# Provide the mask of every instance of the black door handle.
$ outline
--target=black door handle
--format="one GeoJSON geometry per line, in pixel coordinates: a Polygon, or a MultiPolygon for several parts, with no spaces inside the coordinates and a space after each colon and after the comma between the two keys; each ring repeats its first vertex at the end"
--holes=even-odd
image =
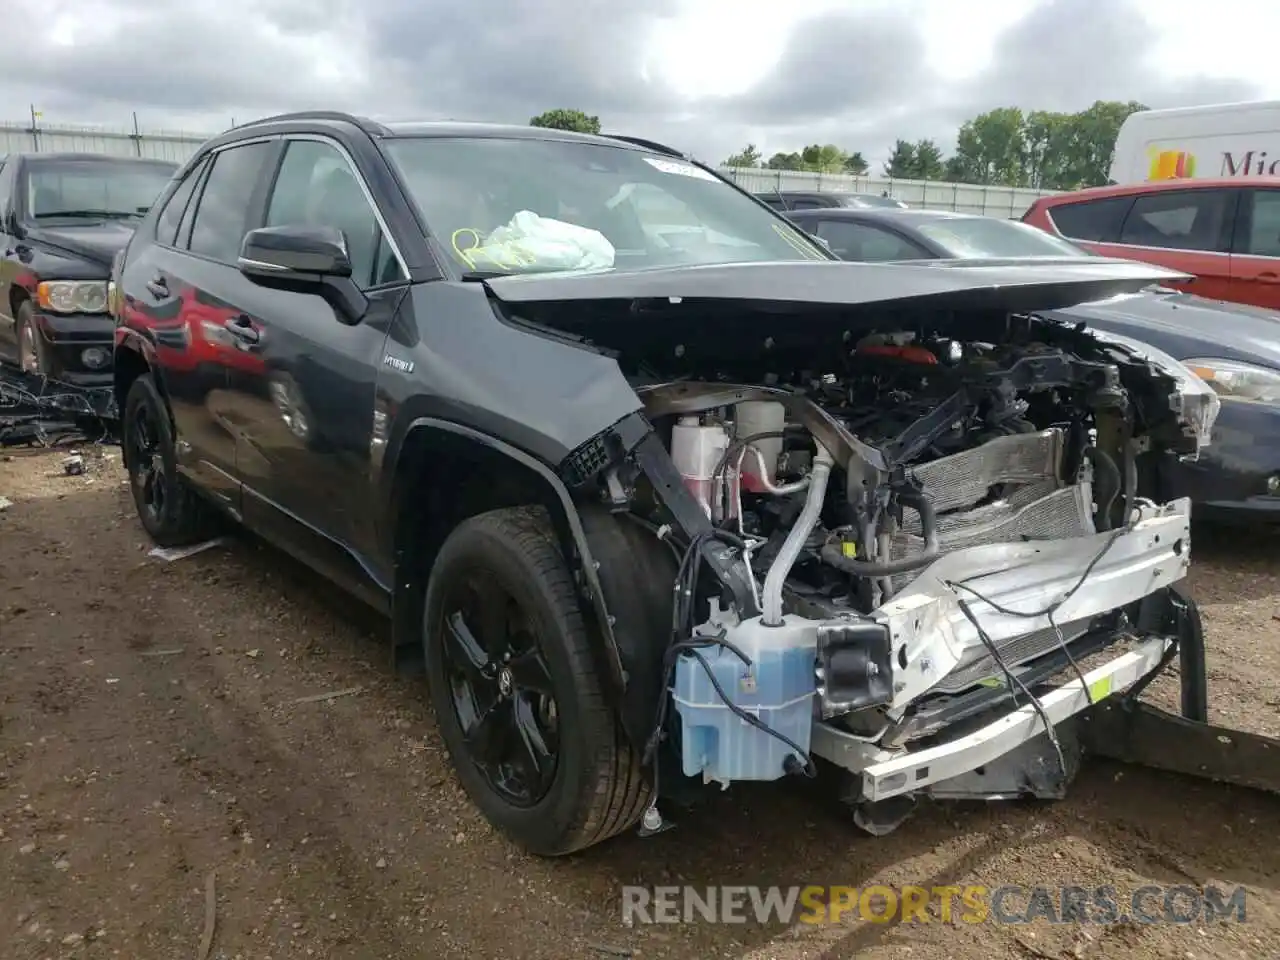
{"type": "Polygon", "coordinates": [[[260,341],[260,333],[252,324],[251,319],[246,315],[242,314],[224,321],[224,328],[229,331],[232,335],[245,342],[255,344],[260,341]]]}
{"type": "Polygon", "coordinates": [[[146,289],[154,296],[159,299],[169,296],[169,291],[166,280],[162,275],[158,275],[146,283],[146,289]]]}

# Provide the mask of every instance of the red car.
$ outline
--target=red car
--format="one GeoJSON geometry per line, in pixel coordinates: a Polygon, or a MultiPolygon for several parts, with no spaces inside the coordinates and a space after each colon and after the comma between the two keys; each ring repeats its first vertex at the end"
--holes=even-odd
{"type": "Polygon", "coordinates": [[[1099,254],[1166,266],[1195,276],[1193,292],[1205,297],[1280,310],[1280,177],[1180,179],[1103,187],[1038,198],[1021,220],[1075,242],[1099,254]]]}

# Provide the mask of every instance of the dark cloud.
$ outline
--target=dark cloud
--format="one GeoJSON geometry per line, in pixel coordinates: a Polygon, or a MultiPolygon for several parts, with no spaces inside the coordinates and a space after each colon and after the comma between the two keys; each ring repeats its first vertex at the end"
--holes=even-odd
{"type": "Polygon", "coordinates": [[[603,117],[646,114],[658,116],[679,109],[680,96],[658,79],[645,82],[644,60],[647,35],[658,19],[678,12],[676,0],[654,0],[641,4],[620,0],[544,0],[526,5],[518,0],[474,0],[460,3],[416,0],[383,0],[368,6],[369,40],[376,68],[390,76],[407,105],[432,108],[449,115],[522,122],[550,107],[572,106],[603,117]]]}
{"type": "Polygon", "coordinates": [[[872,13],[840,12],[818,16],[801,23],[788,38],[781,58],[773,70],[751,89],[732,101],[733,113],[748,122],[766,125],[788,125],[871,110],[877,111],[911,96],[917,89],[932,87],[931,73],[926,60],[924,39],[905,11],[901,13],[872,13]]]}
{"type": "MultiPolygon", "coordinates": [[[[39,104],[48,113],[74,109],[139,109],[152,114],[192,112],[207,113],[268,111],[322,103],[350,104],[366,91],[337,81],[326,82],[304,41],[334,27],[336,18],[310,21],[317,26],[305,32],[294,24],[301,5],[294,0],[261,0],[252,6],[192,0],[180,6],[150,5],[134,0],[117,0],[107,6],[113,16],[97,21],[70,45],[47,41],[23,57],[0,57],[0,82],[11,82],[40,92],[39,104]]],[[[11,35],[48,37],[59,10],[77,11],[75,5],[36,0],[6,0],[6,29],[11,35]]]]}
{"type": "Polygon", "coordinates": [[[50,123],[69,121],[126,125],[135,109],[143,125],[215,131],[236,120],[307,107],[349,109],[381,118],[463,118],[518,122],[551,107],[575,107],[600,116],[608,129],[662,140],[716,161],[752,141],[768,152],[831,141],[875,160],[886,156],[895,139],[933,138],[950,150],[960,123],[985,110],[1010,104],[1030,109],[1079,110],[1098,99],[1140,100],[1154,107],[1252,98],[1258,91],[1242,80],[1167,78],[1152,63],[1159,35],[1132,0],[1041,0],[997,39],[987,68],[964,82],[945,77],[929,61],[918,8],[910,2],[866,8],[858,5],[812,17],[778,40],[784,46],[777,64],[746,91],[732,97],[692,97],[646,71],[646,50],[652,29],[691,0],[539,0],[473,0],[459,3],[440,0],[4,0],[8,35],[43,38],[34,51],[0,58],[0,118],[20,120],[33,102],[50,123]],[[82,25],[71,45],[59,42],[63,14],[82,25]]]}
{"type": "Polygon", "coordinates": [[[1133,0],[1050,0],[1033,9],[997,40],[991,64],[967,93],[966,99],[980,110],[994,106],[1015,105],[1028,109],[1075,111],[1097,100],[1137,101],[1155,107],[1223,102],[1257,96],[1256,86],[1245,81],[1197,77],[1168,78],[1151,63],[1159,36],[1133,0]]]}

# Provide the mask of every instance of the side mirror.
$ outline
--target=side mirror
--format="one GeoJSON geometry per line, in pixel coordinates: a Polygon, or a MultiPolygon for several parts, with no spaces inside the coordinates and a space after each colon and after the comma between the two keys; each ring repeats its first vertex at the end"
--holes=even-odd
{"type": "Polygon", "coordinates": [[[353,325],[362,320],[369,303],[352,278],[352,269],[345,235],[340,231],[330,227],[304,225],[286,225],[252,230],[245,236],[237,264],[241,274],[260,286],[294,292],[318,294],[335,307],[342,321],[353,325]]]}

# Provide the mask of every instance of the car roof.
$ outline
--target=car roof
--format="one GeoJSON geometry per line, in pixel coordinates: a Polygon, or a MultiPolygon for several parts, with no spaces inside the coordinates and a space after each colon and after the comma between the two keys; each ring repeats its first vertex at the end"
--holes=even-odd
{"type": "Polygon", "coordinates": [[[788,215],[798,219],[826,219],[900,222],[906,224],[948,219],[993,219],[981,215],[947,210],[893,207],[850,208],[843,207],[794,211],[788,211],[788,215]]]}
{"type": "Polygon", "coordinates": [[[881,195],[872,193],[851,191],[835,191],[816,189],[809,190],[771,190],[755,191],[755,195],[761,197],[810,197],[814,196],[837,197],[881,198],[881,195]]]}
{"type": "Polygon", "coordinates": [[[1171,190],[1185,190],[1235,188],[1246,186],[1280,187],[1280,176],[1244,177],[1184,178],[1102,186],[1043,196],[1037,199],[1037,203],[1043,206],[1051,206],[1066,202],[1075,202],[1087,199],[1100,199],[1171,190]]]}
{"type": "Polygon", "coordinates": [[[306,111],[266,117],[228,130],[209,140],[211,146],[232,142],[252,136],[267,135],[296,131],[300,125],[330,129],[334,132],[349,132],[353,127],[376,139],[419,138],[492,138],[591,143],[618,148],[661,153],[688,159],[681,151],[657,142],[619,134],[591,134],[527,125],[455,120],[433,120],[382,122],[365,117],[334,111],[306,111]]]}

